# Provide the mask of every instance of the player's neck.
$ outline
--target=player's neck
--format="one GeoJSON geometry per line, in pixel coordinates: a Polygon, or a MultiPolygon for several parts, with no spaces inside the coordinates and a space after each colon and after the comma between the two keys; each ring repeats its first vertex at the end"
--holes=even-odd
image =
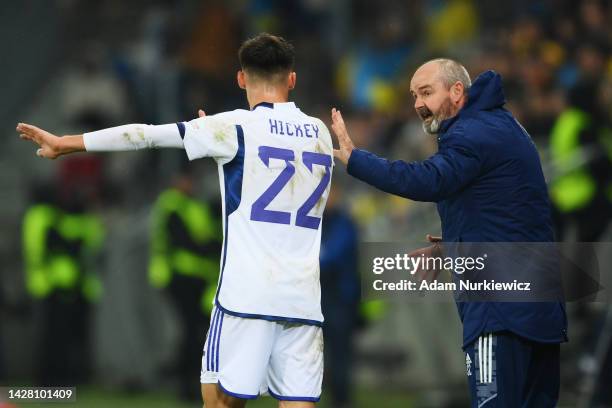
{"type": "Polygon", "coordinates": [[[284,103],[288,101],[289,91],[286,87],[270,86],[265,85],[261,85],[247,90],[247,97],[249,105],[251,109],[255,106],[263,102],[272,103],[284,103]]]}

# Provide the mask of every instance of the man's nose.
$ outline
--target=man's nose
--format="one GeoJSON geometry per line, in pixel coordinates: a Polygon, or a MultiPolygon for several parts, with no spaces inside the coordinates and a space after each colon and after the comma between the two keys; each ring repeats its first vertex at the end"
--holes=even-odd
{"type": "Polygon", "coordinates": [[[419,110],[418,109],[423,107],[424,106],[423,102],[420,97],[418,97],[415,99],[414,106],[415,110],[419,110]]]}

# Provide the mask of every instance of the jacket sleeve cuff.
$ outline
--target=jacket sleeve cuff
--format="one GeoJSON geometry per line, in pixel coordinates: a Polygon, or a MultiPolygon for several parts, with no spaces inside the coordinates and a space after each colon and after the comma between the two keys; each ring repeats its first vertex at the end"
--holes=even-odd
{"type": "Polygon", "coordinates": [[[367,160],[370,153],[365,150],[359,149],[354,149],[351,154],[348,161],[347,168],[347,172],[352,176],[362,180],[367,179],[368,169],[367,160]]]}

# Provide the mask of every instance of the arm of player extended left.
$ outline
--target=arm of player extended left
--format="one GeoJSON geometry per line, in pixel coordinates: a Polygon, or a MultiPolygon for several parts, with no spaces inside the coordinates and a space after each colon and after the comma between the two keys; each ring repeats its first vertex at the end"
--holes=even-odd
{"type": "Polygon", "coordinates": [[[86,151],[94,152],[95,151],[105,152],[120,151],[126,151],[161,148],[184,148],[183,139],[184,133],[184,123],[177,124],[152,125],[138,124],[131,124],[114,127],[83,134],[83,144],[86,151]]]}

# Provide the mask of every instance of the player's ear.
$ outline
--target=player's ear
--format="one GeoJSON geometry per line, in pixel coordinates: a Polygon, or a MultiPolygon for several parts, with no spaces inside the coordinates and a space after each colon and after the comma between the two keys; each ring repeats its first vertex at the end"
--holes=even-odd
{"type": "Polygon", "coordinates": [[[288,77],[288,88],[291,90],[295,88],[296,82],[296,72],[291,72],[288,77]]]}
{"type": "Polygon", "coordinates": [[[237,80],[238,86],[242,89],[246,89],[246,85],[245,74],[243,70],[239,70],[237,73],[237,80]]]}

